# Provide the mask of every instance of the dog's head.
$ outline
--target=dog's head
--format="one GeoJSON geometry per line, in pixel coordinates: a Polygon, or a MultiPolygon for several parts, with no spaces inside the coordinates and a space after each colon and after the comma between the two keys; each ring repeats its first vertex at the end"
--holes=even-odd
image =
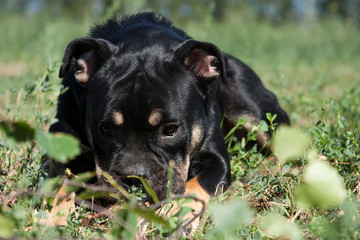
{"type": "Polygon", "coordinates": [[[211,133],[214,123],[214,119],[211,119],[214,104],[216,84],[217,80],[224,78],[224,64],[222,54],[216,46],[210,43],[188,40],[171,47],[166,47],[159,44],[143,47],[134,44],[130,46],[116,46],[106,40],[89,38],[81,38],[73,41],[67,47],[60,71],[60,77],[65,77],[75,81],[83,99],[77,102],[83,102],[81,109],[84,113],[85,128],[87,139],[94,154],[97,164],[105,171],[121,179],[122,183],[127,183],[126,176],[137,175],[147,178],[160,199],[165,198],[169,163],[173,163],[174,174],[173,179],[173,193],[183,193],[187,179],[190,159],[194,157],[201,147],[207,135],[211,133]]]}

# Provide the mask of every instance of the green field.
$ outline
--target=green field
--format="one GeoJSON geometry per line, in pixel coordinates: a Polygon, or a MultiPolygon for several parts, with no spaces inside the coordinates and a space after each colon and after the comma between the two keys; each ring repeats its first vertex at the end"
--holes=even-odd
{"type": "MultiPolygon", "coordinates": [[[[359,199],[360,195],[360,73],[360,32],[351,25],[334,19],[328,19],[318,22],[289,23],[277,26],[264,22],[259,22],[248,16],[240,16],[234,13],[221,24],[210,19],[175,23],[195,39],[213,42],[223,50],[239,58],[252,67],[262,79],[267,88],[277,94],[280,103],[290,116],[294,129],[300,129],[307,138],[311,139],[305,150],[283,162],[262,155],[254,149],[246,151],[241,142],[229,147],[232,163],[233,183],[230,190],[211,200],[210,211],[203,216],[201,226],[195,235],[195,239],[297,239],[360,239],[359,199]],[[320,177],[315,181],[306,175],[312,169],[320,177]],[[314,153],[322,155],[322,160],[315,160],[314,153]],[[347,193],[345,199],[338,198],[343,192],[347,193]]],[[[58,71],[64,50],[68,42],[87,33],[90,26],[101,19],[54,19],[44,16],[31,17],[2,14],[0,18],[0,122],[24,121],[34,127],[46,130],[54,119],[57,95],[61,89],[58,71]]],[[[42,225],[38,220],[52,205],[51,197],[42,198],[41,193],[54,197],[55,189],[48,189],[37,177],[44,149],[39,148],[35,140],[17,144],[9,135],[0,133],[0,170],[5,171],[0,177],[0,237],[48,238],[61,237],[65,239],[72,237],[96,238],[133,236],[114,218],[104,216],[93,219],[85,224],[84,219],[94,215],[92,211],[81,206],[68,219],[67,227],[42,225]],[[35,192],[40,187],[43,192],[35,192]]],[[[166,237],[182,224],[174,218],[168,228],[158,223],[150,224],[147,233],[142,234],[149,238],[166,237]]],[[[294,130],[288,138],[279,136],[279,143],[293,142],[294,152],[303,145],[302,134],[294,130]]],[[[135,206],[119,211],[117,218],[125,219],[131,229],[134,225],[133,215],[144,216],[134,210],[135,206]]],[[[244,142],[251,139],[251,133],[244,142]]]]}

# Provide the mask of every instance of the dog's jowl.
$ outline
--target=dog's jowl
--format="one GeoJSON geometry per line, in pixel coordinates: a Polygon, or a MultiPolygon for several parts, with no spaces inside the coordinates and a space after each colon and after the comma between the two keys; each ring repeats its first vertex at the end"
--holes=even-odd
{"type": "MultiPolygon", "coordinates": [[[[94,27],[89,36],[73,40],[66,48],[60,73],[64,86],[69,89],[60,96],[57,115],[58,122],[51,126],[50,131],[70,133],[79,139],[83,145],[90,149],[65,166],[49,160],[46,165],[50,175],[62,174],[66,166],[74,173],[95,170],[96,165],[116,178],[125,187],[128,175],[137,175],[146,178],[161,200],[166,198],[169,162],[174,163],[174,171],[172,191],[176,194],[193,193],[207,201],[221,187],[226,190],[230,183],[230,164],[223,137],[223,131],[220,127],[223,116],[226,129],[234,126],[239,118],[245,116],[250,119],[249,124],[257,123],[262,119],[266,120],[265,113],[278,114],[275,122],[289,124],[288,117],[279,105],[274,94],[265,89],[257,75],[247,66],[239,60],[223,52],[214,44],[194,40],[181,30],[173,26],[167,19],[152,13],[143,13],[119,19],[110,19],[105,24],[94,27]]],[[[269,137],[269,133],[263,133],[264,137],[269,137]]]]}

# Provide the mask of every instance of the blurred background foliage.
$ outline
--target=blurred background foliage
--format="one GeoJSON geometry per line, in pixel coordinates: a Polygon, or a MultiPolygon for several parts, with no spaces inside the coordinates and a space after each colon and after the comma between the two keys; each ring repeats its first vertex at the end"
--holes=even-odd
{"type": "Polygon", "coordinates": [[[207,17],[209,12],[216,20],[221,21],[227,17],[229,12],[238,11],[241,15],[245,12],[250,12],[259,20],[264,20],[269,21],[274,24],[280,24],[287,21],[316,21],[330,16],[349,23],[358,28],[360,27],[360,0],[273,0],[271,1],[265,0],[162,0],[58,0],[2,0],[0,3],[0,13],[20,13],[26,16],[43,13],[53,17],[65,16],[77,19],[91,16],[96,17],[103,16],[108,17],[114,14],[125,14],[141,11],[149,11],[149,10],[161,12],[168,17],[182,21],[197,19],[207,17]]]}

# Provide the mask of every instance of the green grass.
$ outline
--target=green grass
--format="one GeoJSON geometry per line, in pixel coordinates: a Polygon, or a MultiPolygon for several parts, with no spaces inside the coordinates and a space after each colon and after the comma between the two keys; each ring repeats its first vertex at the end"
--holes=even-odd
{"type": "MultiPolygon", "coordinates": [[[[254,148],[246,151],[241,141],[229,148],[232,167],[233,183],[228,191],[211,200],[210,211],[204,215],[201,226],[195,235],[196,239],[272,239],[276,234],[293,239],[360,239],[359,199],[360,195],[360,145],[359,127],[360,123],[360,77],[359,73],[360,59],[360,33],[349,26],[332,19],[316,23],[290,23],[275,27],[265,22],[256,22],[251,17],[233,13],[225,22],[217,23],[209,19],[193,22],[181,22],[180,26],[196,39],[213,42],[223,50],[241,59],[255,70],[269,89],[276,93],[282,106],[289,114],[294,127],[303,131],[311,142],[302,153],[284,162],[279,162],[273,157],[265,157],[254,148]],[[342,190],[336,186],[339,182],[335,180],[333,189],[329,189],[328,193],[307,194],[318,187],[313,181],[304,179],[303,173],[312,169],[312,151],[325,156],[323,162],[337,170],[336,174],[324,167],[323,171],[329,176],[334,176],[326,182],[341,176],[340,185],[346,188],[346,199],[325,204],[332,193],[339,195],[342,190]],[[305,198],[310,208],[303,207],[300,200],[305,198]]],[[[77,20],[52,18],[48,16],[30,17],[8,15],[0,17],[0,102],[0,113],[12,121],[26,121],[32,126],[47,129],[54,117],[58,94],[62,90],[57,76],[63,52],[68,42],[77,37],[84,36],[96,19],[77,20]]],[[[0,237],[16,237],[55,238],[60,235],[64,238],[117,237],[129,234],[118,220],[125,220],[131,227],[134,222],[134,216],[146,216],[156,222],[151,212],[144,212],[131,202],[113,218],[95,217],[91,209],[77,205],[77,211],[69,217],[67,227],[50,227],[39,224],[36,219],[43,215],[52,203],[57,184],[45,186],[37,179],[43,150],[34,140],[19,144],[2,134],[0,149],[0,170],[6,171],[0,177],[0,237]],[[44,199],[37,191],[39,184],[48,196],[44,199]]],[[[165,237],[181,223],[175,219],[170,219],[171,223],[167,228],[157,222],[157,230],[146,235],[165,237]]],[[[288,143],[294,140],[293,151],[299,148],[298,135],[294,132],[288,143]]],[[[138,197],[143,194],[135,191],[134,195],[138,197]]]]}

